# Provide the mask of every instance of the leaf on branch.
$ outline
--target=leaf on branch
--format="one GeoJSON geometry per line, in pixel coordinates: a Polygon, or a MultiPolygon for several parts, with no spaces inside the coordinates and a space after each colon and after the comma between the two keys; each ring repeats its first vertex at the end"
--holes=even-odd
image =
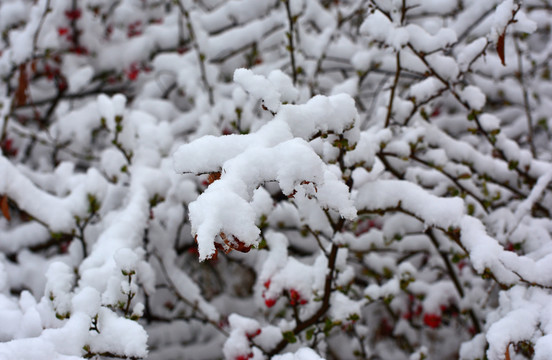
{"type": "Polygon", "coordinates": [[[505,355],[505,360],[511,360],[509,352],[509,348],[510,344],[508,344],[506,348],[505,355]]]}
{"type": "Polygon", "coordinates": [[[3,195],[3,196],[0,200],[0,206],[3,216],[9,221],[11,220],[11,216],[9,212],[8,199],[7,195],[3,195]]]}
{"type": "Polygon", "coordinates": [[[210,173],[207,180],[209,185],[216,181],[217,180],[219,180],[221,176],[221,172],[220,171],[218,172],[210,173]]]}

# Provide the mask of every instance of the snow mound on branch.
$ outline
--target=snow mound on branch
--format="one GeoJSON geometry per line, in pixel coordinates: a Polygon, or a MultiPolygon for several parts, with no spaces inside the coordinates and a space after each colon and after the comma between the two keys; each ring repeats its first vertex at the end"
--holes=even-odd
{"type": "Polygon", "coordinates": [[[212,257],[216,250],[215,240],[224,241],[223,247],[236,247],[235,242],[243,250],[256,246],[260,232],[255,223],[258,216],[252,204],[254,190],[266,182],[276,181],[284,195],[317,198],[322,207],[337,210],[343,218],[352,219],[357,215],[346,185],[338,179],[337,171],[324,163],[307,141],[316,134],[340,134],[350,143],[357,143],[360,131],[355,127],[358,116],[353,98],[344,94],[329,96],[315,96],[306,103],[299,105],[281,105],[280,100],[282,93],[287,97],[295,95],[291,82],[281,72],[272,72],[268,78],[253,74],[250,70],[237,69],[234,77],[247,91],[263,98],[265,106],[272,111],[278,111],[273,119],[257,131],[248,135],[208,136],[180,146],[173,156],[175,170],[179,172],[208,173],[220,173],[220,179],[215,181],[189,206],[192,231],[198,243],[200,261],[212,257]]]}

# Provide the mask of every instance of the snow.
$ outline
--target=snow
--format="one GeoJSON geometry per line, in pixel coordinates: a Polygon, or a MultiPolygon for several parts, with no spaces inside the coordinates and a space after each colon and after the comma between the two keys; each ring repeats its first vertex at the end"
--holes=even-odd
{"type": "Polygon", "coordinates": [[[425,53],[431,53],[439,49],[444,48],[456,42],[457,39],[456,34],[453,29],[443,28],[439,29],[437,33],[431,34],[421,27],[412,23],[405,28],[409,35],[408,40],[417,51],[421,51],[425,53]]]}
{"type": "Polygon", "coordinates": [[[358,301],[354,301],[350,299],[345,295],[339,292],[333,294],[330,300],[331,306],[329,314],[333,320],[345,321],[351,318],[351,316],[361,314],[361,308],[364,302],[358,301]]]}
{"type": "Polygon", "coordinates": [[[278,355],[273,357],[274,360],[324,360],[313,350],[309,348],[300,348],[302,349],[298,349],[295,353],[284,353],[286,354],[278,355]]]}
{"type": "Polygon", "coordinates": [[[486,102],[486,98],[483,92],[478,87],[472,86],[468,86],[458,93],[464,102],[465,101],[471,109],[476,110],[481,110],[486,102]]]}
{"type": "Polygon", "coordinates": [[[4,30],[17,23],[26,20],[26,16],[28,13],[28,9],[23,2],[18,2],[12,1],[8,1],[0,4],[0,29],[4,30]]]}
{"type": "Polygon", "coordinates": [[[78,360],[82,358],[79,356],[71,356],[63,355],[55,351],[55,346],[50,342],[40,338],[30,338],[28,339],[23,339],[13,342],[8,342],[0,345],[0,359],[5,360],[33,360],[39,358],[45,358],[55,360],[78,360]]]}
{"type": "Polygon", "coordinates": [[[0,158],[0,359],[77,359],[105,354],[132,358],[263,359],[293,330],[298,341],[273,357],[280,360],[314,360],[329,356],[393,359],[449,357],[503,359],[523,340],[533,345],[535,359],[547,359],[551,350],[552,223],[549,218],[551,170],[548,131],[552,89],[548,80],[550,11],[536,1],[409,0],[405,10],[403,1],[343,1],[289,0],[292,25],[282,1],[222,0],[159,2],[88,0],[83,2],[0,0],[0,46],[2,154],[0,158]],[[504,34],[507,66],[502,66],[495,45],[504,34]],[[406,352],[392,340],[399,336],[410,343],[406,352]],[[473,336],[471,313],[482,329],[473,336]],[[439,324],[427,324],[425,314],[439,318],[439,324]],[[527,120],[533,121],[533,139],[528,139],[527,120]],[[476,124],[493,136],[489,139],[474,129],[476,124]],[[528,91],[529,113],[525,109],[523,89],[528,91]],[[296,75],[293,80],[290,54],[294,56],[296,75]],[[524,72],[518,75],[517,49],[524,72]]]}
{"type": "Polygon", "coordinates": [[[381,11],[376,11],[371,14],[365,19],[360,28],[361,33],[372,37],[378,41],[384,42],[398,50],[410,40],[410,34],[407,29],[395,26],[381,11]]]}
{"type": "Polygon", "coordinates": [[[364,184],[359,192],[355,201],[359,209],[375,210],[399,207],[413,214],[423,220],[425,224],[430,226],[439,224],[445,228],[455,225],[462,216],[464,211],[462,201],[458,198],[452,198],[448,199],[440,198],[426,192],[421,188],[414,184],[408,182],[395,180],[378,180],[364,184]],[[427,204],[433,204],[429,208],[427,204]]]}
{"type": "Polygon", "coordinates": [[[92,318],[98,314],[100,307],[101,303],[100,294],[97,290],[91,287],[85,287],[77,294],[72,298],[72,313],[81,312],[92,318]]]}
{"type": "Polygon", "coordinates": [[[106,351],[118,354],[124,354],[129,357],[145,357],[147,354],[147,332],[137,322],[120,317],[109,309],[102,307],[98,315],[98,321],[101,327],[100,333],[95,334],[91,337],[90,348],[92,352],[102,352],[106,351]]]}
{"type": "Polygon", "coordinates": [[[249,93],[254,95],[254,96],[263,100],[263,104],[271,111],[275,112],[279,109],[281,94],[270,80],[263,76],[259,75],[255,75],[252,71],[245,69],[237,69],[234,73],[234,81],[239,84],[249,93]]]}

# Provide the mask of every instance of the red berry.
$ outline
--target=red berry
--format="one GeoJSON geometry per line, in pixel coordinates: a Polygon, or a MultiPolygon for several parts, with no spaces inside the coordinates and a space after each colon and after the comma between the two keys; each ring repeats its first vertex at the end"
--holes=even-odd
{"type": "Polygon", "coordinates": [[[257,336],[261,333],[261,329],[257,329],[255,332],[251,333],[247,333],[246,336],[250,339],[257,336]]]}
{"type": "Polygon", "coordinates": [[[71,52],[78,55],[86,55],[88,54],[88,50],[85,47],[81,46],[75,46],[70,49],[71,52]]]}
{"type": "Polygon", "coordinates": [[[58,34],[61,36],[67,35],[69,31],[69,29],[65,27],[62,27],[58,28],[58,34]]]}
{"type": "Polygon", "coordinates": [[[6,138],[0,145],[2,152],[5,156],[13,156],[17,155],[18,150],[13,146],[13,139],[9,138],[6,138]]]}
{"type": "Polygon", "coordinates": [[[140,71],[136,63],[132,63],[134,64],[131,64],[129,69],[126,72],[127,78],[132,81],[134,81],[136,80],[138,76],[140,71]]]}
{"type": "Polygon", "coordinates": [[[297,290],[293,289],[290,289],[289,293],[290,297],[290,305],[294,306],[298,304],[303,305],[307,303],[307,300],[302,298],[300,294],[297,290]]]}
{"type": "Polygon", "coordinates": [[[274,299],[268,298],[270,299],[265,299],[265,305],[269,308],[274,306],[276,302],[276,299],[274,299]]]}
{"type": "Polygon", "coordinates": [[[234,359],[236,360],[247,360],[252,357],[253,357],[253,353],[250,353],[246,355],[239,355],[239,356],[234,359]]]}
{"type": "Polygon", "coordinates": [[[425,324],[428,326],[432,328],[436,328],[440,326],[442,319],[440,315],[436,314],[425,314],[423,319],[425,324]]]}
{"type": "Polygon", "coordinates": [[[270,279],[267,280],[263,283],[265,284],[263,284],[266,289],[268,289],[270,287],[271,281],[270,279]]]}
{"type": "Polygon", "coordinates": [[[69,10],[65,11],[65,16],[70,20],[76,20],[80,18],[81,16],[81,10],[79,9],[72,9],[74,10],[69,10]]]}

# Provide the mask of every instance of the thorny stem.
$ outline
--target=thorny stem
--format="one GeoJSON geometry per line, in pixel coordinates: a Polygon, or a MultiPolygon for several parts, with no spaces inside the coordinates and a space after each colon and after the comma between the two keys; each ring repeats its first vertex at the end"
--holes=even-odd
{"type": "Polygon", "coordinates": [[[295,58],[294,53],[294,26],[295,20],[291,12],[289,1],[291,0],[284,0],[284,2],[288,19],[289,26],[287,34],[288,40],[288,49],[290,54],[290,58],[292,74],[293,84],[296,85],[297,81],[297,71],[295,58]]]}
{"type": "Polygon", "coordinates": [[[524,80],[523,55],[519,45],[519,39],[514,35],[514,42],[516,50],[518,61],[518,72],[517,77],[522,89],[523,94],[524,108],[526,114],[527,120],[528,131],[527,140],[529,144],[531,152],[534,158],[536,158],[536,151],[534,143],[534,138],[533,123],[529,100],[529,96],[528,92],[527,85],[524,80]]]}
{"type": "MultiPolygon", "coordinates": [[[[488,213],[487,204],[483,203],[485,202],[477,196],[471,191],[465,187],[460,183],[458,178],[448,173],[443,169],[437,166],[433,165],[426,161],[411,153],[410,158],[426,166],[438,171],[444,175],[448,178],[463,192],[469,195],[477,201],[482,207],[486,213],[488,213]]],[[[388,154],[392,156],[397,156],[392,154],[388,154]]]]}
{"type": "Polygon", "coordinates": [[[385,153],[381,151],[376,154],[376,155],[382,162],[386,169],[387,170],[391,172],[397,179],[404,180],[404,175],[402,174],[392,166],[391,165],[387,159],[385,153]]]}
{"type": "Polygon", "coordinates": [[[390,122],[392,115],[393,105],[396,89],[398,85],[400,77],[401,68],[400,61],[400,51],[397,51],[396,56],[396,68],[394,80],[391,90],[391,92],[388,106],[386,119],[385,121],[385,125],[386,129],[390,124],[390,122]]]}
{"type": "MultiPolygon", "coordinates": [[[[472,114],[478,130],[493,148],[502,160],[510,163],[510,161],[502,149],[497,147],[496,142],[486,130],[482,126],[478,115],[473,110],[469,104],[461,98],[457,91],[454,90],[451,84],[438,73],[428,62],[424,54],[418,51],[409,43],[407,46],[416,54],[432,74],[434,76],[447,87],[455,99],[467,110],[472,114]]],[[[537,181],[525,171],[521,170],[519,166],[515,166],[515,171],[519,176],[523,178],[532,186],[537,181]]]]}
{"type": "Polygon", "coordinates": [[[177,0],[176,3],[177,3],[181,13],[186,19],[186,24],[194,51],[196,52],[200,69],[201,74],[201,78],[208,93],[209,104],[212,106],[214,104],[213,87],[208,83],[207,73],[205,65],[206,60],[205,58],[205,54],[201,51],[191,19],[190,13],[185,9],[183,4],[182,4],[181,0],[177,0]]]}
{"type": "MultiPolygon", "coordinates": [[[[321,317],[325,315],[330,306],[331,287],[334,275],[338,249],[338,245],[334,243],[331,248],[328,260],[328,268],[329,270],[326,276],[324,288],[324,293],[321,306],[314,315],[304,321],[298,321],[295,327],[292,331],[294,335],[301,333],[302,331],[315,324],[319,321],[321,317]]],[[[282,339],[268,354],[270,357],[282,351],[288,343],[287,339],[282,339]]]]}
{"type": "MultiPolygon", "coordinates": [[[[400,200],[396,206],[389,207],[381,209],[376,209],[372,210],[364,209],[358,211],[358,215],[369,214],[382,214],[388,212],[400,212],[410,216],[416,219],[422,223],[422,224],[426,224],[425,219],[406,209],[402,207],[400,200]]],[[[454,241],[454,242],[460,246],[466,255],[469,255],[469,251],[465,247],[460,241],[459,233],[460,229],[446,229],[442,227],[437,225],[433,225],[432,227],[441,231],[454,241]]]]}
{"type": "MultiPolygon", "coordinates": [[[[113,95],[124,92],[126,88],[125,87],[121,87],[105,88],[99,87],[88,91],[84,91],[77,93],[72,93],[70,94],[64,93],[63,98],[64,100],[68,100],[79,99],[86,97],[93,96],[100,94],[113,95]]],[[[36,101],[22,105],[18,105],[13,107],[14,109],[18,109],[30,107],[35,107],[49,104],[55,101],[58,95],[54,97],[36,101]]]]}
{"type": "Polygon", "coordinates": [[[158,261],[161,270],[165,278],[170,285],[170,289],[176,296],[180,300],[184,303],[189,306],[195,311],[199,312],[203,317],[197,317],[197,319],[205,323],[209,323],[216,329],[228,338],[229,335],[221,326],[214,321],[209,319],[198,307],[197,304],[193,303],[184,296],[178,289],[169,274],[166,268],[163,260],[158,254],[154,253],[153,255],[158,261]]]}
{"type": "MultiPolygon", "coordinates": [[[[295,308],[294,309],[296,324],[295,328],[291,331],[296,335],[319,322],[330,308],[330,299],[332,292],[332,284],[335,276],[337,256],[339,245],[334,242],[332,242],[331,248],[329,254],[325,253],[328,259],[327,272],[324,285],[324,291],[322,299],[322,304],[316,312],[310,317],[303,321],[300,319],[295,308]]],[[[345,225],[346,221],[342,216],[336,221],[333,220],[328,209],[323,209],[333,230],[333,233],[336,234],[342,231],[345,225]]],[[[287,346],[288,341],[284,338],[271,350],[266,354],[272,356],[282,351],[287,346]]],[[[345,169],[343,158],[345,154],[344,148],[342,146],[337,160],[343,173],[345,169]]],[[[352,184],[349,184],[349,192],[352,188],[352,184]]]]}
{"type": "Polygon", "coordinates": [[[50,4],[51,0],[47,0],[46,3],[44,12],[41,17],[39,24],[34,34],[33,39],[33,54],[36,49],[37,45],[38,37],[40,33],[45,20],[47,14],[51,11],[50,4]]]}
{"type": "MultiPolygon", "coordinates": [[[[130,289],[127,295],[127,299],[126,306],[124,312],[127,318],[130,311],[130,306],[131,302],[135,295],[130,289]]],[[[129,289],[132,282],[132,273],[129,273],[128,275],[128,279],[129,289]]]]}
{"type": "MultiPolygon", "coordinates": [[[[462,298],[465,296],[465,292],[451,263],[448,256],[448,253],[440,250],[438,241],[431,227],[426,232],[426,234],[432,243],[444,262],[448,273],[460,297],[462,298]]],[[[481,333],[481,327],[477,318],[473,310],[471,307],[468,311],[474,327],[476,333],[481,333]]]]}
{"type": "Polygon", "coordinates": [[[104,352],[98,353],[88,352],[82,356],[84,357],[82,358],[88,359],[96,357],[102,357],[113,358],[131,360],[137,360],[142,359],[141,357],[129,356],[125,355],[121,355],[109,352],[104,352]]]}

